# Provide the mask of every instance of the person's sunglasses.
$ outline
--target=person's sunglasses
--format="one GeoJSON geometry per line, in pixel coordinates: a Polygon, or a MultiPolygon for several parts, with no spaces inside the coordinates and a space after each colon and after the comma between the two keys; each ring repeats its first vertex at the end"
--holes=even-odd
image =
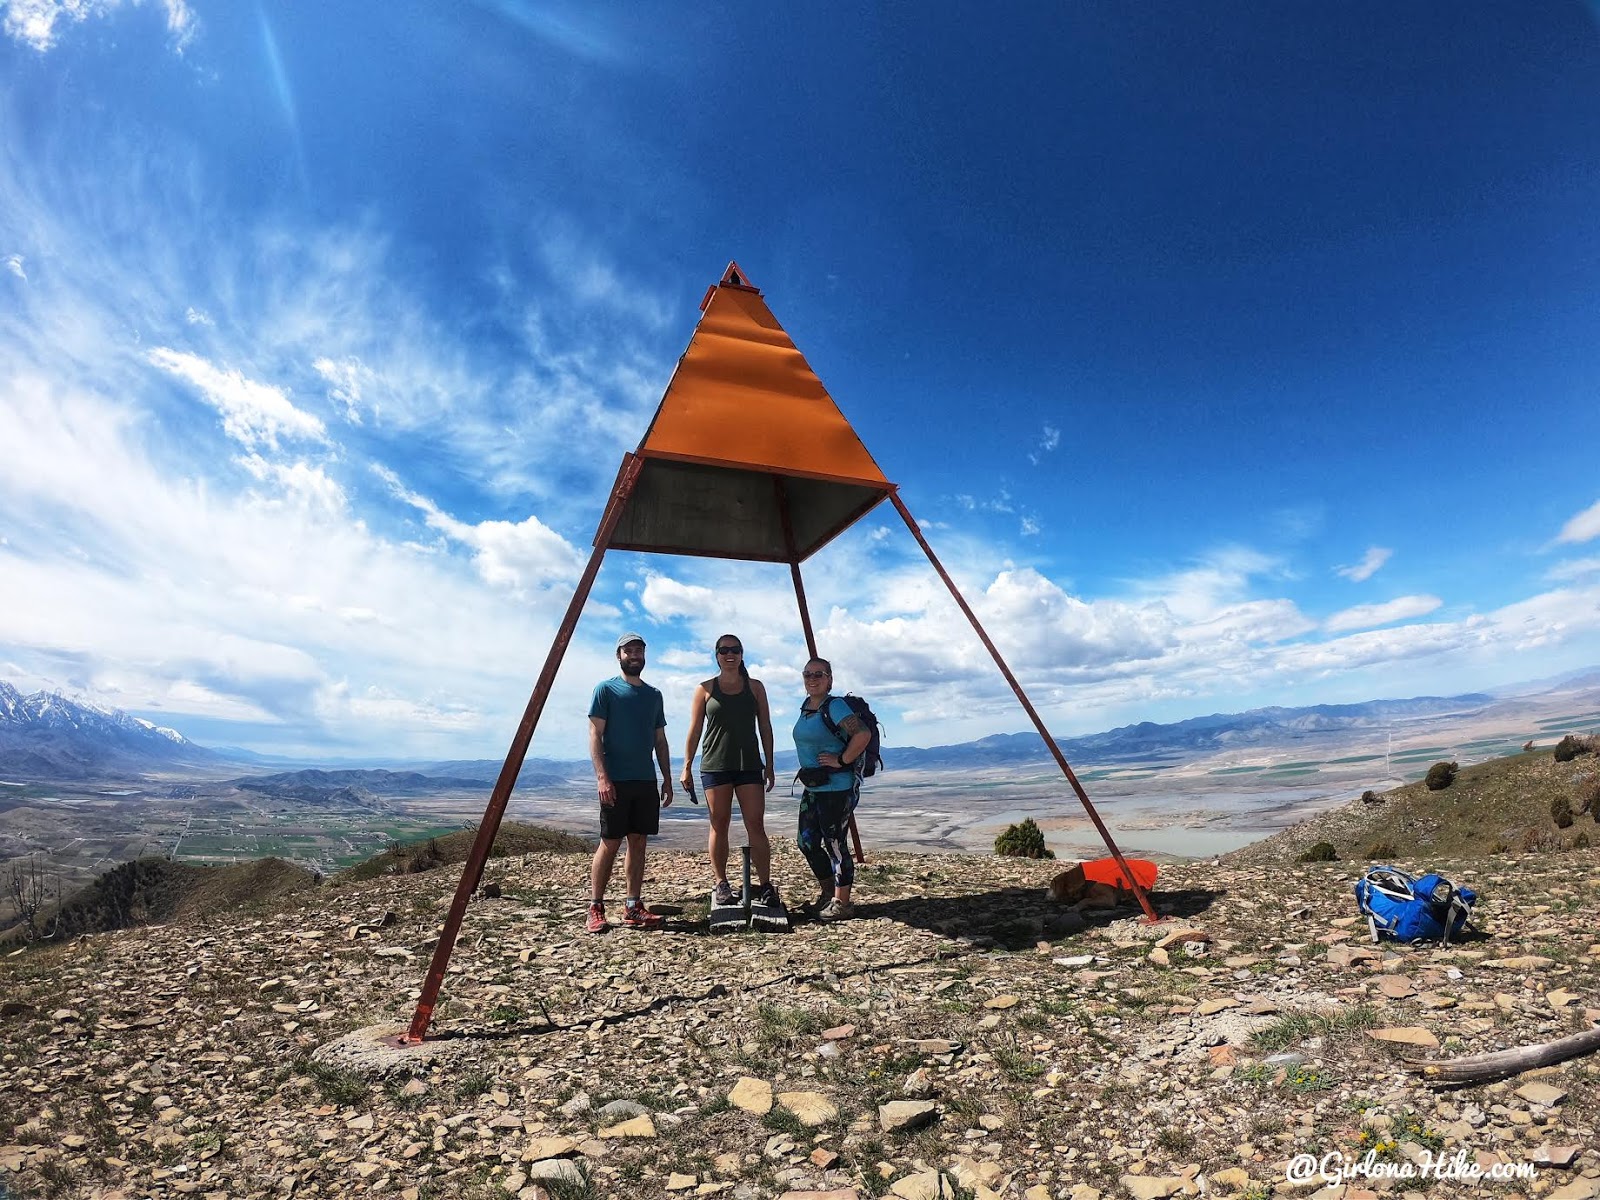
{"type": "Polygon", "coordinates": [[[736,646],[720,646],[716,648],[718,654],[742,654],[742,647],[736,646]]]}
{"type": "Polygon", "coordinates": [[[808,671],[802,673],[804,679],[825,679],[829,677],[828,673],[819,671],[815,672],[808,671]]]}

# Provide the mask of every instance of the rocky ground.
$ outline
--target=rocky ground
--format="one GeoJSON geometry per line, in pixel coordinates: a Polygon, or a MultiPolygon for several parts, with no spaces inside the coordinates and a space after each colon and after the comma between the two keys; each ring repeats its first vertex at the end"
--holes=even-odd
{"type": "MultiPolygon", "coordinates": [[[[646,896],[673,914],[665,931],[586,936],[579,927],[588,861],[580,855],[534,854],[489,864],[502,895],[470,906],[427,1047],[361,1070],[362,1031],[406,1025],[456,876],[449,870],[345,884],[266,908],[81,939],[0,959],[0,1196],[431,1197],[727,1196],[1112,1198],[1180,1195],[1360,1197],[1372,1192],[1585,1198],[1600,1196],[1600,1054],[1454,1092],[1430,1090],[1406,1064],[1415,1055],[1449,1058],[1547,1042],[1600,1020],[1600,854],[1577,851],[1433,864],[1481,891],[1480,935],[1450,948],[1373,948],[1354,912],[1350,866],[1192,865],[1163,868],[1156,903],[1171,919],[1151,927],[1130,912],[1076,914],[1048,901],[1044,886],[1059,864],[952,855],[875,855],[858,882],[859,918],[840,925],[799,922],[790,934],[708,934],[702,860],[679,852],[652,855],[646,896]],[[1368,1152],[1392,1173],[1432,1155],[1456,1163],[1456,1179],[1356,1177],[1334,1185],[1285,1178],[1294,1155],[1340,1153],[1352,1164],[1368,1152]],[[1499,1163],[1530,1165],[1533,1177],[1505,1183],[1460,1176],[1499,1163]]],[[[785,847],[778,868],[800,901],[803,863],[785,847]]]]}

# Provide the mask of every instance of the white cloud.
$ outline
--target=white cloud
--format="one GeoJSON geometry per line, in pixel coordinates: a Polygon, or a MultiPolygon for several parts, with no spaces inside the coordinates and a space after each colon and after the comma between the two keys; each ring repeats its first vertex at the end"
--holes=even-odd
{"type": "Polygon", "coordinates": [[[1282,564],[1276,559],[1246,547],[1230,546],[1212,552],[1189,568],[1150,580],[1133,584],[1134,593],[1162,602],[1182,619],[1195,622],[1207,621],[1222,607],[1248,599],[1254,578],[1274,576],[1282,571],[1282,564]]]}
{"type": "Polygon", "coordinates": [[[1035,517],[1029,516],[1025,516],[1021,518],[1020,529],[1021,536],[1037,536],[1041,531],[1041,524],[1035,517]]]}
{"type": "Polygon", "coordinates": [[[1556,539],[1557,543],[1580,543],[1600,537],[1600,500],[1591,506],[1575,515],[1565,523],[1556,539]]]}
{"type": "Polygon", "coordinates": [[[520,595],[576,579],[585,561],[574,546],[532,515],[517,523],[493,519],[475,523],[464,522],[442,511],[432,500],[406,489],[389,469],[377,467],[373,469],[388,482],[395,495],[424,514],[427,525],[473,551],[473,563],[484,582],[520,595]]]}
{"type": "Polygon", "coordinates": [[[236,460],[253,478],[276,484],[282,495],[293,502],[319,507],[331,513],[341,512],[348,505],[345,490],[321,468],[301,461],[290,464],[270,463],[258,455],[251,455],[236,460]]]}
{"type": "Polygon", "coordinates": [[[264,445],[276,449],[280,435],[324,441],[326,436],[325,426],[318,418],[297,408],[280,389],[248,379],[239,371],[220,368],[194,354],[159,347],[147,353],[148,362],[193,385],[205,400],[222,415],[224,432],[249,449],[264,445]]]}
{"type": "Polygon", "coordinates": [[[1600,557],[1570,560],[1551,567],[1546,573],[1545,578],[1555,582],[1565,582],[1600,574],[1600,557]]]}
{"type": "MultiPolygon", "coordinates": [[[[0,9],[4,14],[3,29],[8,36],[41,52],[51,49],[57,40],[58,24],[81,23],[90,18],[103,18],[121,7],[124,0],[0,0],[0,9]]],[[[158,0],[165,14],[167,30],[180,54],[193,38],[197,25],[194,15],[185,0],[158,0]]],[[[132,7],[140,7],[143,0],[129,0],[132,7]]]]}
{"type": "Polygon", "coordinates": [[[19,254],[10,254],[5,260],[5,265],[8,271],[16,277],[24,281],[28,279],[25,269],[23,256],[19,254]]]}
{"type": "Polygon", "coordinates": [[[644,610],[652,620],[659,622],[688,617],[693,618],[709,614],[714,593],[707,587],[685,584],[664,575],[651,574],[647,578],[640,600],[644,610]]]}
{"type": "Polygon", "coordinates": [[[1376,627],[1425,615],[1438,609],[1443,604],[1439,598],[1429,595],[1412,595],[1377,604],[1355,606],[1333,614],[1323,624],[1328,632],[1339,632],[1376,627]]]}
{"type": "Polygon", "coordinates": [[[969,494],[958,494],[953,497],[954,502],[964,510],[970,512],[978,511],[990,513],[1009,514],[1013,512],[1012,498],[1008,490],[1002,489],[993,497],[985,499],[975,497],[969,494]]]}
{"type": "Polygon", "coordinates": [[[315,360],[313,367],[329,384],[329,397],[344,406],[347,418],[354,424],[360,424],[363,398],[363,387],[368,387],[375,381],[376,375],[357,358],[352,356],[337,363],[325,357],[315,360]]]}
{"type": "Polygon", "coordinates": [[[1035,450],[1028,454],[1028,459],[1033,465],[1037,465],[1045,455],[1054,451],[1058,448],[1061,438],[1061,429],[1048,425],[1044,425],[1040,440],[1035,450]]]}
{"type": "Polygon", "coordinates": [[[185,310],[185,319],[188,324],[210,327],[215,327],[215,321],[206,313],[191,306],[185,310]]]}
{"type": "Polygon", "coordinates": [[[1336,574],[1355,582],[1363,582],[1372,577],[1393,556],[1393,549],[1374,546],[1368,549],[1360,562],[1356,564],[1336,568],[1336,574]]]}

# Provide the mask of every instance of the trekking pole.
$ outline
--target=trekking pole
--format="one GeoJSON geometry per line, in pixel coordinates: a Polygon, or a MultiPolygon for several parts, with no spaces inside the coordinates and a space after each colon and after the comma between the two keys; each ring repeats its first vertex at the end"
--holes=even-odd
{"type": "Polygon", "coordinates": [[[866,863],[862,844],[853,811],[848,817],[848,826],[852,847],[854,861],[859,864],[866,863]]]}
{"type": "Polygon", "coordinates": [[[751,847],[747,844],[742,847],[743,869],[743,906],[744,916],[747,926],[751,919],[752,900],[751,883],[751,847]]]}

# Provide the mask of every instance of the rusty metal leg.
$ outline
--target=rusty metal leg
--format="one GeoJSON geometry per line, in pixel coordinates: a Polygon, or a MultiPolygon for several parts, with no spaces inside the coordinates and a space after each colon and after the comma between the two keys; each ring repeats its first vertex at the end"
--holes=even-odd
{"type": "Polygon", "coordinates": [[[919,527],[896,491],[889,496],[916,541],[991,655],[1050,751],[1121,870],[1128,885],[1134,892],[1149,922],[1159,921],[1143,888],[1139,885],[1127,863],[1059,747],[988,635],[925,539],[919,527]]]}
{"type": "Polygon", "coordinates": [[[786,487],[782,476],[774,475],[773,479],[786,550],[808,653],[811,658],[817,657],[817,648],[809,613],[794,540],[786,487]]]}
{"type": "Polygon", "coordinates": [[[625,456],[594,542],[593,551],[550,649],[485,811],[437,944],[409,1029],[398,1041],[413,1044],[424,1040],[470,896],[476,889],[537,724],[618,520],[638,478],[641,462],[632,454],[625,456]]]}

